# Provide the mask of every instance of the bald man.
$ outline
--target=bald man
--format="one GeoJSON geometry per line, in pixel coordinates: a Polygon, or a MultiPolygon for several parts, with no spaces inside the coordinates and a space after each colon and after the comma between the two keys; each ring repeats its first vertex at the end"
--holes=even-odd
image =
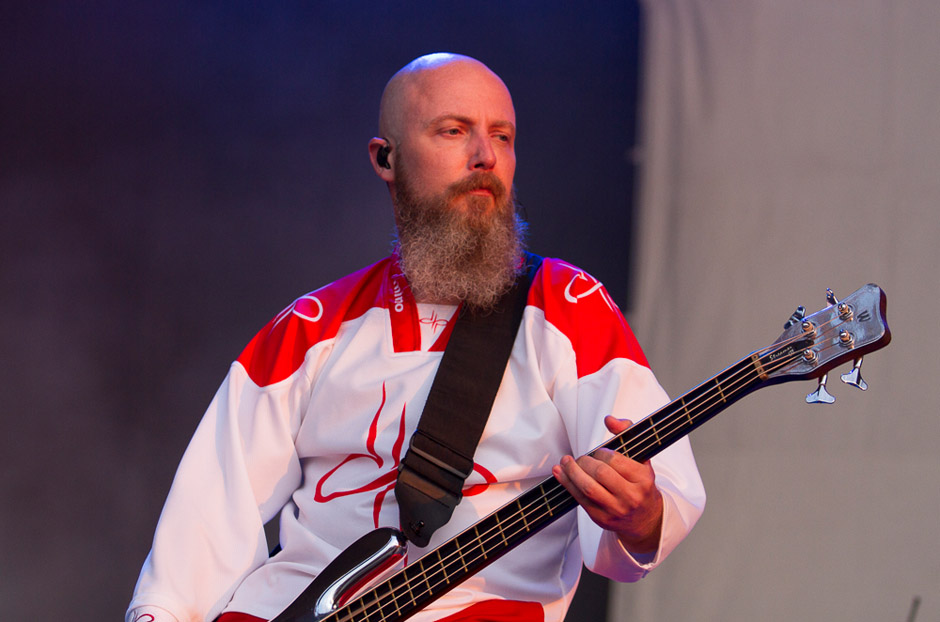
{"type": "MultiPolygon", "coordinates": [[[[286,608],[343,548],[377,526],[398,527],[399,510],[393,493],[397,470],[419,418],[459,308],[485,313],[492,309],[523,271],[525,225],[514,208],[516,118],[509,91],[498,76],[477,60],[454,54],[433,54],[416,59],[392,77],[382,97],[378,136],[368,143],[374,172],[388,185],[399,236],[392,256],[295,300],[258,333],[234,363],[182,458],[125,620],[229,622],[270,620],[286,608]],[[269,557],[263,524],[280,515],[280,552],[269,557]]],[[[408,544],[408,565],[549,476],[558,479],[580,506],[529,538],[514,551],[450,588],[410,620],[560,622],[571,600],[582,566],[618,581],[636,581],[661,562],[687,534],[703,511],[705,495],[687,440],[678,441],[645,464],[608,451],[582,455],[667,402],[628,326],[601,284],[585,272],[560,260],[545,258],[535,275],[509,362],[455,513],[424,548],[408,544]]],[[[381,608],[359,612],[362,620],[398,620],[381,608]]]]}

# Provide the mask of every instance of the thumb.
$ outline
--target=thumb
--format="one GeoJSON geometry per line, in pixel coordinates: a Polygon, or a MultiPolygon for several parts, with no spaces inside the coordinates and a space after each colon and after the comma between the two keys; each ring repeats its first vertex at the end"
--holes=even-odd
{"type": "Polygon", "coordinates": [[[632,426],[633,422],[628,419],[619,419],[609,415],[605,417],[604,422],[608,430],[615,435],[620,433],[626,430],[632,426]]]}

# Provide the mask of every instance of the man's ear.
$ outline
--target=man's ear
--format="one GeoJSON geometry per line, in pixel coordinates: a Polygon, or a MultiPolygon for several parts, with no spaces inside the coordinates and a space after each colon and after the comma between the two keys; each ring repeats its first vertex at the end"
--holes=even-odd
{"type": "Polygon", "coordinates": [[[389,141],[385,138],[373,137],[369,142],[369,149],[370,159],[374,170],[378,176],[388,183],[394,182],[394,161],[395,155],[389,141]]]}

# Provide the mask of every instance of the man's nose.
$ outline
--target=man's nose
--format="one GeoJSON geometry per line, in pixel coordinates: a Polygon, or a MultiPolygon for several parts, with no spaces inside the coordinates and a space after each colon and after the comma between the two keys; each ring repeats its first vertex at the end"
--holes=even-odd
{"type": "Polygon", "coordinates": [[[471,156],[469,164],[471,169],[490,170],[494,168],[497,162],[497,155],[489,136],[479,134],[474,136],[471,142],[471,156]]]}

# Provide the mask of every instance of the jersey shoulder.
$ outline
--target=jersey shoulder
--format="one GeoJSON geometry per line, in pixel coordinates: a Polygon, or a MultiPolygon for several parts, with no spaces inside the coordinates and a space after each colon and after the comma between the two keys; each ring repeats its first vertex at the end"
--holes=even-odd
{"type": "Polygon", "coordinates": [[[649,366],[643,351],[618,307],[600,281],[582,269],[560,259],[545,257],[529,292],[528,304],[542,310],[546,321],[568,338],[575,353],[579,378],[596,372],[613,360],[621,358],[630,360],[645,367],[649,366]]]}
{"type": "Polygon", "coordinates": [[[297,298],[257,333],[236,360],[244,367],[252,381],[259,386],[266,386],[284,380],[300,368],[308,351],[313,347],[336,336],[342,324],[360,317],[372,308],[387,307],[388,294],[387,287],[391,258],[387,258],[297,298]]]}

